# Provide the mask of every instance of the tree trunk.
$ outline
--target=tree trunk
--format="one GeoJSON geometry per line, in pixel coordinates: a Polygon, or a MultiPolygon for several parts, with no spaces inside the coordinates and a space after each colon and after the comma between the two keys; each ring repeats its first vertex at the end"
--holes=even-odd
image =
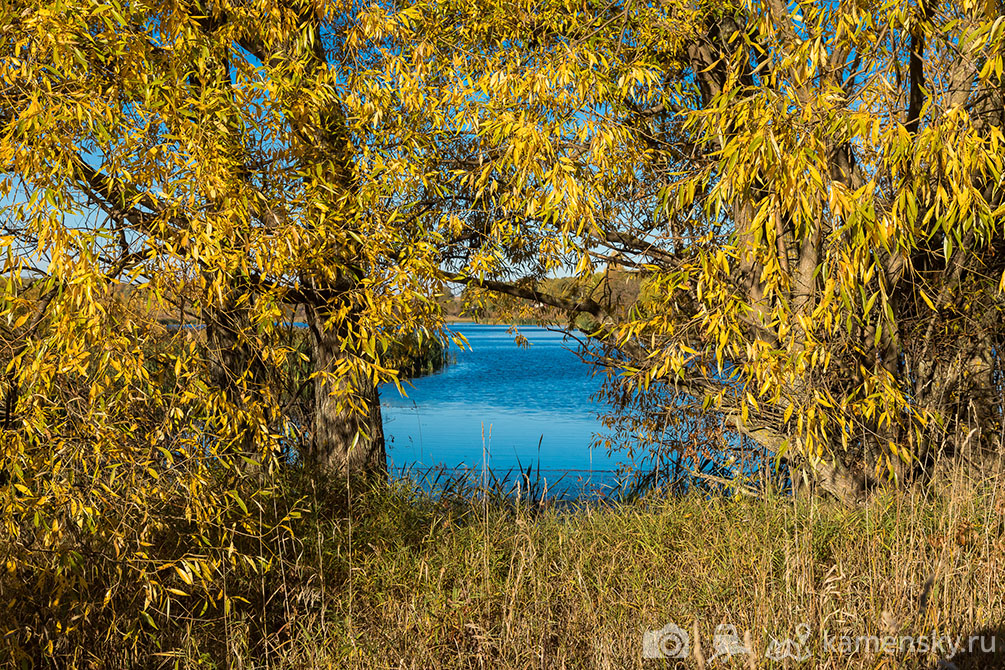
{"type": "Polygon", "coordinates": [[[230,448],[255,458],[259,456],[255,424],[261,420],[270,421],[269,409],[272,404],[267,391],[267,373],[256,344],[247,340],[250,324],[248,304],[239,300],[239,291],[229,290],[221,304],[206,304],[201,311],[210,363],[210,379],[213,387],[223,392],[228,411],[235,420],[230,448]]]}
{"type": "Polygon", "coordinates": [[[328,311],[311,306],[306,312],[312,340],[313,401],[310,439],[302,456],[307,468],[357,479],[385,479],[387,474],[386,454],[378,389],[364,364],[351,352],[343,351],[344,329],[326,323],[328,311]]]}
{"type": "Polygon", "coordinates": [[[854,505],[865,501],[869,488],[869,478],[862,468],[850,466],[841,460],[836,446],[829,452],[835,454],[832,462],[821,459],[813,461],[802,456],[797,449],[787,448],[793,437],[769,427],[746,424],[737,416],[732,416],[731,420],[738,432],[757,442],[770,451],[777,453],[784,450],[791,454],[786,460],[790,463],[790,473],[794,492],[798,494],[806,492],[822,491],[849,505],[854,505]]]}

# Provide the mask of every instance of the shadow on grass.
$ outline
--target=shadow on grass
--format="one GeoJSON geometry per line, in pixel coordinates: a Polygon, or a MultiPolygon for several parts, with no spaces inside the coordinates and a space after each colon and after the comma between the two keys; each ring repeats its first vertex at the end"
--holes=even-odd
{"type": "Polygon", "coordinates": [[[1000,670],[1005,669],[1005,624],[1000,624],[979,629],[961,637],[959,641],[960,649],[951,659],[941,660],[933,666],[931,670],[1000,670]]]}

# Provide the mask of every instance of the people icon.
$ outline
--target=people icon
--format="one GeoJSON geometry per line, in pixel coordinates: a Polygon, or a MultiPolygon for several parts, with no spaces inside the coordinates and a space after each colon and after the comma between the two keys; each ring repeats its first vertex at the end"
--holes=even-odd
{"type": "Polygon", "coordinates": [[[803,623],[796,626],[796,638],[787,638],[780,641],[773,637],[764,656],[769,660],[780,661],[787,658],[796,661],[803,661],[809,658],[813,654],[804,648],[810,636],[810,625],[803,623]]]}

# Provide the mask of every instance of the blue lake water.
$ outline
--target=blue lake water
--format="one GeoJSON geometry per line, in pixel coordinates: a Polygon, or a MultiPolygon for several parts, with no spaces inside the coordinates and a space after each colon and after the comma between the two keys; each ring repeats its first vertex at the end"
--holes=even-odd
{"type": "Polygon", "coordinates": [[[530,346],[520,347],[506,325],[456,324],[451,329],[465,336],[469,346],[464,349],[451,348],[457,359],[439,373],[412,380],[405,388],[408,397],[403,397],[392,384],[383,386],[381,397],[389,459],[393,468],[443,466],[449,468],[480,468],[485,464],[499,476],[534,463],[535,473],[539,463],[543,479],[568,485],[612,482],[617,458],[608,456],[605,449],[590,449],[595,435],[605,431],[598,417],[605,407],[591,398],[601,386],[601,378],[573,352],[577,344],[560,334],[541,327],[521,327],[518,332],[529,340],[530,346]]]}

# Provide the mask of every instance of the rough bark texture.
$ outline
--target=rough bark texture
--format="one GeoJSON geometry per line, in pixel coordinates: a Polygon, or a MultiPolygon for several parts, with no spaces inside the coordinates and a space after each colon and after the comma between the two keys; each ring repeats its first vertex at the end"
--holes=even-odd
{"type": "Polygon", "coordinates": [[[338,328],[326,327],[326,316],[323,310],[311,307],[308,311],[308,319],[312,340],[312,368],[314,372],[311,435],[303,455],[305,467],[352,478],[373,479],[385,478],[387,473],[385,445],[379,396],[379,391],[362,364],[349,353],[343,350],[344,335],[338,328]]]}

